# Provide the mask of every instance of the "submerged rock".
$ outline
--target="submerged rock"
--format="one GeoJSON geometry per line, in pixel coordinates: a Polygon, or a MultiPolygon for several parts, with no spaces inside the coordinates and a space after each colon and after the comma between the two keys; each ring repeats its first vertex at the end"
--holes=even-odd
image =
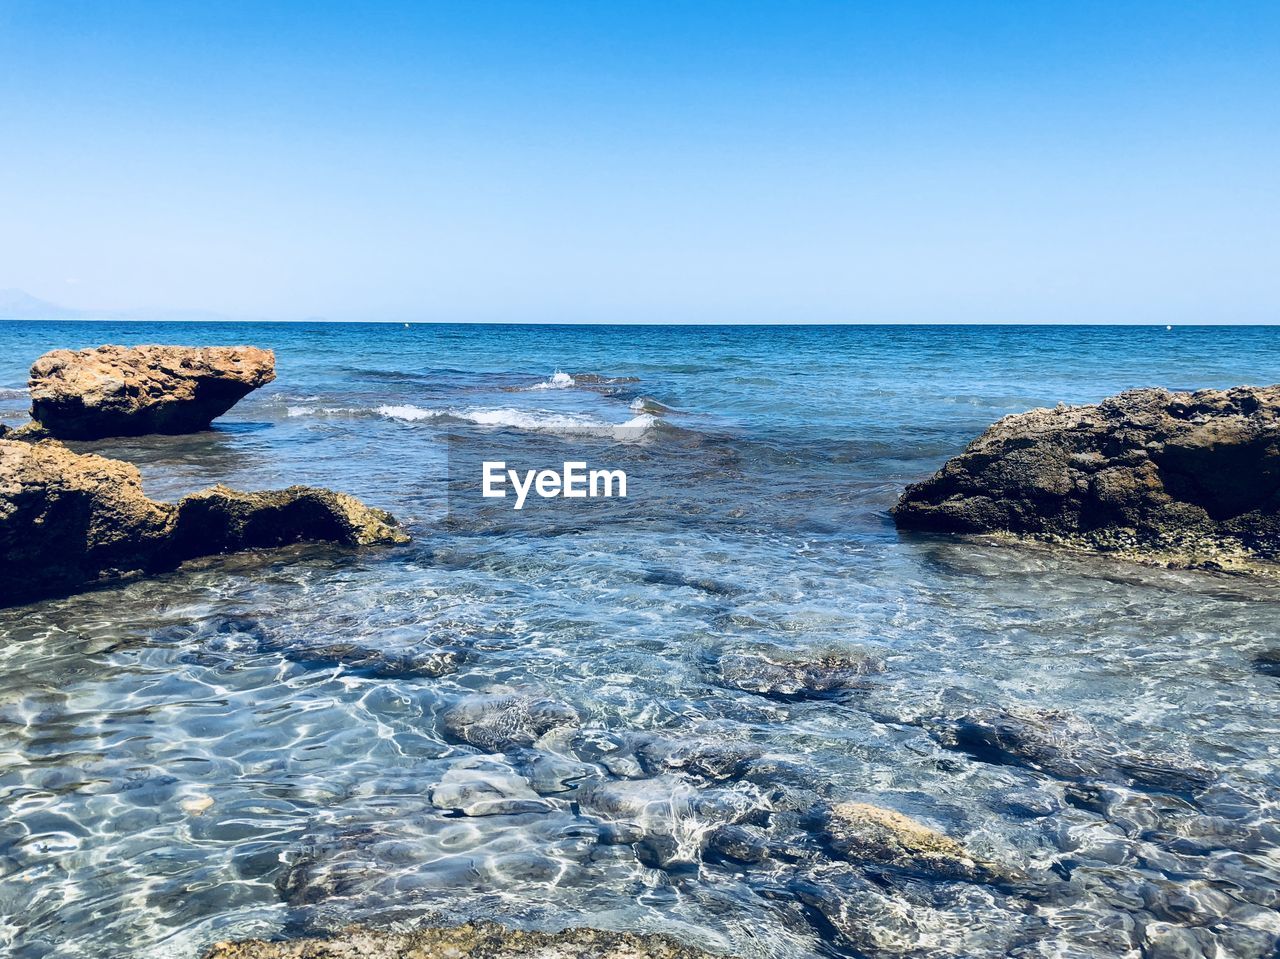
{"type": "Polygon", "coordinates": [[[32,399],[32,416],[53,436],[65,439],[90,439],[158,433],[184,433],[207,429],[213,421],[251,391],[275,380],[273,351],[249,347],[189,347],[152,345],[131,348],[108,346],[79,351],[55,350],[39,358],[31,368],[29,383],[32,399]]]}
{"type": "Polygon", "coordinates": [[[471,817],[544,813],[556,809],[554,802],[539,796],[532,788],[528,780],[514,772],[510,767],[475,757],[468,757],[450,767],[443,776],[441,782],[430,788],[430,800],[434,807],[459,813],[471,817]]]}
{"type": "Polygon", "coordinates": [[[638,860],[647,867],[671,870],[682,870],[695,867],[713,832],[720,826],[741,823],[768,808],[757,790],[746,788],[700,789],[677,775],[639,780],[593,780],[582,785],[574,794],[581,812],[600,821],[603,826],[602,841],[617,844],[631,844],[638,860]]]}
{"type": "Polygon", "coordinates": [[[742,863],[759,863],[768,861],[773,853],[768,837],[753,829],[735,824],[728,824],[715,829],[708,837],[708,847],[714,854],[729,860],[742,863]]]}
{"type": "Polygon", "coordinates": [[[1100,738],[1086,722],[1059,710],[984,708],[949,717],[935,717],[924,722],[924,727],[942,747],[965,753],[981,762],[1022,767],[1075,782],[1110,781],[1138,788],[1182,795],[1207,788],[1214,780],[1212,773],[1184,762],[1157,759],[1124,750],[1100,738]]]}
{"type": "Polygon", "coordinates": [[[577,712],[569,705],[552,700],[520,695],[475,695],[463,700],[446,710],[441,719],[444,731],[455,739],[489,752],[501,752],[514,747],[529,746],[553,729],[577,726],[579,719],[577,712]]]}
{"type": "Polygon", "coordinates": [[[928,480],[908,487],[892,512],[899,527],[961,533],[1003,533],[1104,552],[1175,567],[1272,570],[1270,564],[1280,559],[1280,386],[1185,393],[1153,388],[1126,392],[1095,405],[1034,410],[1000,419],[928,480]]]}
{"type": "Polygon", "coordinates": [[[763,756],[763,750],[754,744],[712,739],[677,740],[654,736],[642,738],[635,746],[635,756],[646,773],[650,775],[679,771],[713,781],[741,778],[753,761],[763,756]]]}
{"type": "Polygon", "coordinates": [[[218,943],[209,950],[204,959],[422,959],[624,959],[707,959],[714,955],[665,935],[626,933],[576,928],[553,933],[512,930],[490,922],[476,922],[456,926],[427,928],[409,932],[383,932],[353,927],[330,938],[311,938],[282,942],[256,940],[218,943]]]}
{"type": "Polygon", "coordinates": [[[994,889],[966,884],[884,883],[848,867],[841,869],[822,868],[798,872],[785,888],[804,908],[805,916],[823,939],[832,942],[824,954],[882,959],[976,959],[980,957],[1006,957],[1024,959],[1046,955],[1111,956],[1122,952],[1059,952],[1035,949],[1044,921],[1024,910],[1010,909],[994,889]]]}
{"type": "Polygon", "coordinates": [[[655,585],[664,585],[694,589],[713,595],[732,597],[742,594],[745,590],[727,583],[705,577],[691,577],[674,570],[664,569],[654,569],[645,574],[644,583],[655,585]]]}
{"type": "Polygon", "coordinates": [[[831,652],[808,654],[801,650],[787,650],[773,648],[766,650],[727,653],[720,656],[714,677],[716,683],[724,687],[782,699],[816,698],[863,685],[865,676],[883,671],[882,664],[867,655],[859,653],[831,652]]]}
{"type": "Polygon", "coordinates": [[[429,648],[423,651],[382,649],[349,642],[334,642],[316,645],[286,645],[270,643],[260,645],[261,652],[279,652],[285,659],[308,667],[325,668],[340,667],[349,672],[378,679],[437,678],[454,673],[465,658],[465,651],[455,648],[429,648]]]}
{"type": "Polygon", "coordinates": [[[873,863],[933,877],[974,880],[990,874],[988,868],[972,856],[960,843],[898,812],[859,802],[845,802],[828,807],[823,822],[823,837],[838,855],[854,863],[873,863]]]}
{"type": "Polygon", "coordinates": [[[305,486],[263,493],[238,493],[220,486],[169,505],[144,496],[139,472],[134,465],[94,455],[74,453],[53,440],[31,443],[0,439],[0,605],[10,605],[170,568],[197,556],[311,540],[330,541],[353,546],[399,543],[409,539],[388,513],[365,506],[350,496],[305,486]]]}
{"type": "Polygon", "coordinates": [[[1266,675],[1280,677],[1280,649],[1275,649],[1258,654],[1253,661],[1254,668],[1259,672],[1266,675]]]}

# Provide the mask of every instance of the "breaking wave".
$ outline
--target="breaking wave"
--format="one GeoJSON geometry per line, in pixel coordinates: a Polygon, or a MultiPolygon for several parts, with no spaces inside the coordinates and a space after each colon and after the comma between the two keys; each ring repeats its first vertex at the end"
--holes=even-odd
{"type": "Polygon", "coordinates": [[[381,416],[406,422],[418,422],[461,423],[485,427],[502,428],[567,435],[578,434],[587,435],[609,430],[620,436],[632,433],[641,433],[659,427],[662,421],[651,414],[642,413],[623,423],[613,423],[588,415],[559,413],[543,410],[525,410],[513,408],[479,409],[430,409],[407,404],[381,406],[376,410],[381,416]]]}
{"type": "Polygon", "coordinates": [[[634,399],[630,402],[629,407],[632,411],[639,413],[664,414],[676,413],[678,411],[649,397],[639,396],[634,399]]]}
{"type": "Polygon", "coordinates": [[[291,405],[286,407],[286,415],[291,418],[316,416],[321,417],[331,416],[338,417],[365,417],[372,416],[374,411],[362,408],[340,407],[330,407],[306,405],[291,405]]]}
{"type": "Polygon", "coordinates": [[[551,378],[546,381],[536,384],[528,389],[533,390],[566,389],[576,385],[575,379],[570,375],[560,371],[556,371],[551,378]]]}
{"type": "Polygon", "coordinates": [[[544,381],[529,386],[509,388],[517,392],[555,390],[578,388],[606,395],[617,395],[622,391],[622,387],[639,383],[639,378],[632,376],[624,376],[612,377],[594,373],[567,373],[557,370],[551,377],[544,381]]]}

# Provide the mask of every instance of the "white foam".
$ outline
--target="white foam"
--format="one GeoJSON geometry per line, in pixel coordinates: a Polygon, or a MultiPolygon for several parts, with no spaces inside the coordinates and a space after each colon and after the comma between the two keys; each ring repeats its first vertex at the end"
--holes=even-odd
{"type": "Polygon", "coordinates": [[[442,415],[446,415],[444,411],[425,409],[411,405],[385,405],[378,407],[377,411],[380,415],[390,418],[408,421],[416,421],[436,418],[442,415]]]}
{"type": "Polygon", "coordinates": [[[632,438],[637,433],[646,431],[660,425],[660,420],[650,414],[641,414],[622,424],[611,423],[589,415],[564,414],[546,410],[526,410],[514,408],[429,409],[410,405],[383,405],[376,411],[386,417],[407,422],[446,419],[487,427],[504,428],[569,435],[578,434],[587,435],[610,431],[619,438],[632,438]]]}
{"type": "Polygon", "coordinates": [[[643,413],[620,425],[617,429],[626,429],[645,430],[655,428],[661,424],[661,420],[655,415],[648,413],[643,413]]]}
{"type": "Polygon", "coordinates": [[[557,432],[596,429],[609,425],[593,417],[538,410],[531,411],[510,408],[463,411],[450,414],[477,425],[557,432]]]}
{"type": "Polygon", "coordinates": [[[369,409],[342,407],[329,407],[309,405],[291,405],[286,407],[286,416],[291,417],[320,416],[355,417],[371,416],[369,409]]]}
{"type": "Polygon", "coordinates": [[[549,380],[536,384],[529,389],[534,390],[565,389],[573,387],[575,382],[572,376],[566,373],[557,370],[549,380]]]}

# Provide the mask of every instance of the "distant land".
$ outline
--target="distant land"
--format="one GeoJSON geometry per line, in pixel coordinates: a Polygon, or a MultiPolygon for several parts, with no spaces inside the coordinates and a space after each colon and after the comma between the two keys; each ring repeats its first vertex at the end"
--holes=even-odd
{"type": "Polygon", "coordinates": [[[1199,326],[1280,325],[1273,322],[1247,323],[1210,319],[1169,323],[1159,319],[1116,323],[1065,322],[1030,319],[1023,321],[893,320],[793,320],[789,322],[755,319],[726,323],[699,319],[612,322],[580,319],[466,318],[412,317],[341,319],[322,316],[280,317],[233,315],[198,309],[145,307],[112,310],[69,307],[38,298],[19,288],[0,288],[0,320],[43,321],[104,321],[246,323],[366,323],[398,325],[448,323],[488,325],[605,326],[822,326],[864,325],[875,326],[1003,326],[1014,327],[1089,326],[1096,325],[1141,327],[1150,326],[1199,326]]]}
{"type": "MultiPolygon", "coordinates": [[[[86,309],[63,306],[36,297],[19,288],[0,289],[0,320],[113,320],[211,322],[268,322],[271,318],[259,317],[233,316],[205,310],[157,308],[140,308],[124,310],[86,309]]],[[[299,322],[328,322],[326,317],[307,317],[299,322]]]]}

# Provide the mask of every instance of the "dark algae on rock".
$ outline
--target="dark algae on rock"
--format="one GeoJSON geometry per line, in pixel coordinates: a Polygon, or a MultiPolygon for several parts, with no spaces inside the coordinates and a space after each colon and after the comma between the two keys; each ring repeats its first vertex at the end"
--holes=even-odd
{"type": "Polygon", "coordinates": [[[1280,553],[1280,385],[1186,392],[1151,389],[1131,390],[1094,405],[1034,410],[1000,419],[928,480],[908,487],[892,512],[900,528],[957,533],[999,533],[1114,554],[1159,565],[1273,572],[1280,553]]]}

